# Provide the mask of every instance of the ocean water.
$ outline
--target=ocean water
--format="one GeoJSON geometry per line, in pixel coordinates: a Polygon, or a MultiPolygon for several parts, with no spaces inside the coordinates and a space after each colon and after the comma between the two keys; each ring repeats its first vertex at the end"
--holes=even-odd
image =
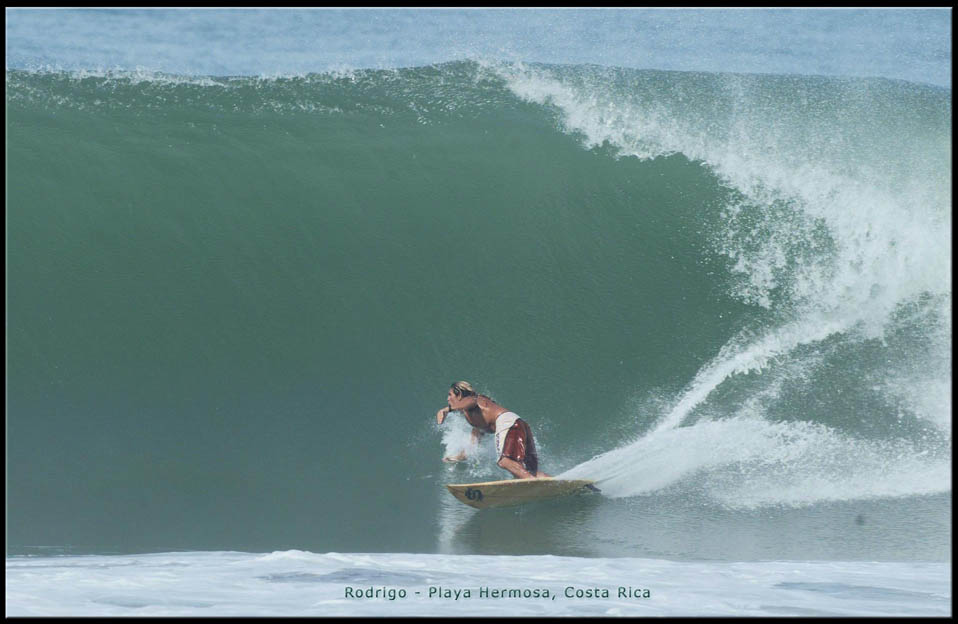
{"type": "Polygon", "coordinates": [[[7,613],[41,615],[471,614],[942,615],[951,611],[951,10],[707,11],[7,10],[7,613]],[[543,470],[558,476],[596,479],[603,494],[479,512],[454,501],[442,484],[504,478],[488,436],[473,448],[462,417],[435,424],[450,382],[465,379],[532,424],[543,470]],[[611,595],[567,596],[568,588],[607,587],[611,595]],[[346,596],[346,588],[385,590],[369,599],[346,596]],[[505,599],[479,594],[482,587],[518,590],[505,599]],[[619,597],[619,587],[648,589],[651,597],[619,597]],[[440,457],[462,450],[469,461],[449,466],[440,457]]]}

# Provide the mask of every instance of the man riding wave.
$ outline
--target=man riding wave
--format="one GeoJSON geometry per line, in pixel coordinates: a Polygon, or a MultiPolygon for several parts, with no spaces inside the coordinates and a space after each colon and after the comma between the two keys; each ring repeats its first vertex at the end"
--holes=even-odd
{"type": "MultiPolygon", "coordinates": [[[[452,411],[461,411],[472,428],[472,441],[477,442],[483,433],[494,433],[498,458],[497,465],[511,473],[517,479],[543,478],[551,476],[538,469],[538,459],[531,430],[526,422],[488,397],[477,393],[468,382],[460,381],[452,384],[448,392],[447,405],[437,412],[437,421],[440,425],[452,411]]],[[[465,459],[466,455],[464,451],[456,455],[443,458],[448,462],[457,462],[465,459]]]]}

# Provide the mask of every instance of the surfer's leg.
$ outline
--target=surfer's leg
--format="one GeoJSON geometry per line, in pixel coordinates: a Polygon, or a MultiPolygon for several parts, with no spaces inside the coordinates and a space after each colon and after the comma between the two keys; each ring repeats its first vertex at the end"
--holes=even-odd
{"type": "Polygon", "coordinates": [[[523,463],[526,470],[536,478],[551,478],[551,475],[539,470],[539,464],[533,435],[528,423],[519,419],[516,424],[520,426],[520,447],[521,456],[516,458],[523,463]]]}
{"type": "MultiPolygon", "coordinates": [[[[504,437],[500,451],[500,458],[497,464],[511,473],[517,478],[525,479],[549,477],[551,475],[538,471],[538,459],[536,453],[531,430],[526,422],[517,418],[504,437]]],[[[498,432],[497,437],[502,434],[498,432]]]]}

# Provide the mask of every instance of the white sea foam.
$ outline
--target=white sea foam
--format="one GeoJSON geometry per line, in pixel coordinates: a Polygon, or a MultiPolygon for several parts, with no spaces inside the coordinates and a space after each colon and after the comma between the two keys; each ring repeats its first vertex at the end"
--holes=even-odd
{"type": "Polygon", "coordinates": [[[951,490],[951,458],[924,450],[907,441],[875,441],[857,440],[823,425],[805,422],[772,423],[753,416],[742,415],[652,433],[624,446],[600,455],[561,474],[561,478],[591,478],[597,480],[604,494],[614,498],[642,495],[667,490],[699,494],[729,508],[751,508],[770,505],[802,506],[823,502],[941,493],[951,490]]]}
{"type": "Polygon", "coordinates": [[[767,561],[763,562],[683,562],[630,558],[593,559],[549,556],[473,556],[418,554],[311,553],[297,550],[264,554],[229,552],[191,552],[112,556],[21,557],[6,559],[6,610],[8,616],[234,616],[538,616],[547,615],[570,616],[772,616],[791,615],[876,616],[948,616],[951,611],[951,568],[949,563],[767,561]],[[482,589],[516,591],[518,597],[484,595],[482,589]],[[548,597],[522,596],[537,590],[548,597]]]}
{"type": "Polygon", "coordinates": [[[462,417],[449,416],[440,427],[442,434],[442,443],[444,450],[444,456],[454,456],[464,452],[469,457],[476,457],[478,454],[479,446],[473,443],[471,436],[471,428],[462,417]]]}

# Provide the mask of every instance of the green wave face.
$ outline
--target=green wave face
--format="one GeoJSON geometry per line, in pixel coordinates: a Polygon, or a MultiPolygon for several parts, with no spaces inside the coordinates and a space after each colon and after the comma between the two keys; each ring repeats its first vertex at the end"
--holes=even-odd
{"type": "MultiPolygon", "coordinates": [[[[411,536],[406,548],[430,549],[434,535],[423,527],[436,504],[441,435],[431,425],[450,382],[464,378],[532,423],[546,472],[592,470],[610,496],[630,497],[669,487],[692,497],[707,483],[711,502],[749,507],[950,491],[951,285],[951,90],[885,80],[692,73],[464,62],[417,68],[263,79],[7,71],[7,159],[8,399],[10,539],[126,544],[125,548],[274,543],[256,537],[284,525],[292,547],[377,550],[369,535],[396,509],[408,510],[390,527],[411,536]],[[664,466],[651,483],[649,457],[661,457],[664,466]],[[78,519],[67,530],[55,520],[66,510],[78,519]],[[751,489],[730,477],[738,471],[753,475],[751,489]],[[140,529],[116,538],[119,519],[140,529]],[[342,520],[359,517],[365,539],[342,520]]],[[[478,481],[499,473],[491,461],[472,469],[478,481]]]]}

